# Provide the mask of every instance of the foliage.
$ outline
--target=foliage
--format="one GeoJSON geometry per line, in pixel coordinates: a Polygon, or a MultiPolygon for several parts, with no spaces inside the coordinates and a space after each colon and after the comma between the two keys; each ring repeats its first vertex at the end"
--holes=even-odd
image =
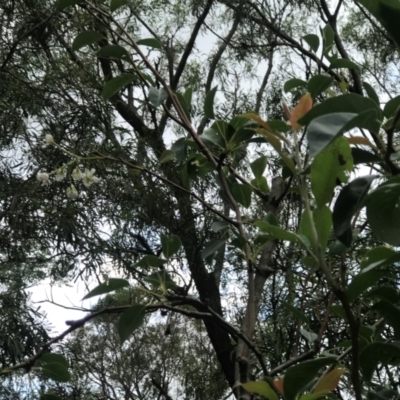
{"type": "Polygon", "coordinates": [[[7,0],[0,13],[2,25],[0,71],[0,177],[1,227],[0,240],[1,318],[11,339],[2,340],[0,350],[4,387],[11,395],[23,369],[36,378],[43,399],[85,396],[157,398],[254,398],[311,400],[321,398],[389,399],[398,397],[400,315],[398,281],[400,224],[399,201],[399,154],[400,100],[397,96],[400,5],[397,0],[326,1],[190,0],[185,1],[7,0]],[[107,296],[81,320],[68,322],[69,329],[51,340],[25,292],[29,286],[47,279],[56,284],[82,280],[99,284],[81,297],[107,296]],[[166,309],[177,327],[163,336],[164,323],[154,316],[166,309]]]}

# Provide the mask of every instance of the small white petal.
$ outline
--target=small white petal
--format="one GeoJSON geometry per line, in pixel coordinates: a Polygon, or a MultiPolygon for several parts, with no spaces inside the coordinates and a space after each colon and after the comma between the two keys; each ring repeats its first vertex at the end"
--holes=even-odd
{"type": "Polygon", "coordinates": [[[49,183],[49,174],[44,172],[38,172],[37,175],[37,180],[40,182],[42,182],[42,186],[43,186],[49,183]]]}
{"type": "Polygon", "coordinates": [[[74,185],[72,185],[68,188],[67,189],[67,197],[71,199],[76,199],[79,195],[78,191],[77,190],[74,185]]]}
{"type": "Polygon", "coordinates": [[[54,139],[52,135],[50,134],[46,134],[45,139],[46,145],[49,145],[54,144],[54,139]]]}
{"type": "Polygon", "coordinates": [[[65,168],[61,168],[57,170],[55,177],[56,181],[62,181],[65,177],[66,176],[66,172],[65,168]]]}
{"type": "Polygon", "coordinates": [[[81,170],[77,167],[73,170],[72,174],[72,178],[77,181],[79,181],[83,178],[83,174],[81,170]]]}

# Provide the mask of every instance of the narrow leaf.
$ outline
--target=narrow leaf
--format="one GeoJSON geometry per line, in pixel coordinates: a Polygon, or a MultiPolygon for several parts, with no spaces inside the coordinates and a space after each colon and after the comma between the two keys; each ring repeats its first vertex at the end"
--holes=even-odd
{"type": "Polygon", "coordinates": [[[298,87],[306,87],[308,83],[303,80],[297,78],[293,78],[285,82],[284,87],[284,91],[287,92],[288,92],[298,87]]]}
{"type": "Polygon", "coordinates": [[[103,47],[97,52],[97,57],[105,57],[113,59],[123,59],[129,61],[130,57],[129,53],[126,49],[121,46],[117,45],[107,45],[103,47]]]}
{"type": "Polygon", "coordinates": [[[204,113],[207,118],[211,119],[215,119],[214,108],[214,100],[217,89],[217,87],[215,87],[209,91],[206,95],[204,105],[204,113]]]}
{"type": "Polygon", "coordinates": [[[72,46],[72,50],[76,51],[83,47],[99,41],[105,38],[104,37],[104,36],[98,32],[94,31],[84,31],[86,32],[81,32],[74,40],[72,46]]]}
{"type": "Polygon", "coordinates": [[[172,150],[164,150],[159,159],[160,164],[162,164],[172,160],[176,157],[176,153],[172,150]]]}
{"type": "Polygon", "coordinates": [[[135,266],[152,267],[157,267],[161,266],[168,261],[166,260],[164,260],[158,257],[151,255],[145,255],[139,262],[135,264],[135,266]]]}
{"type": "Polygon", "coordinates": [[[107,280],[109,281],[103,283],[99,285],[88,293],[82,300],[83,300],[96,296],[103,294],[109,293],[116,290],[126,287],[130,286],[129,282],[123,279],[117,278],[111,278],[107,280]]]}
{"type": "Polygon", "coordinates": [[[374,101],[378,106],[380,105],[380,101],[378,96],[373,87],[367,82],[363,82],[363,84],[364,88],[367,93],[368,97],[374,101]]]}
{"type": "Polygon", "coordinates": [[[300,131],[301,130],[301,126],[298,122],[299,118],[300,119],[312,108],[313,102],[311,95],[307,92],[300,100],[296,107],[295,107],[291,113],[290,117],[290,121],[292,126],[296,131],[300,131]]]}
{"type": "Polygon", "coordinates": [[[144,321],[145,315],[145,311],[146,307],[143,305],[134,305],[122,313],[118,322],[117,327],[119,336],[122,343],[126,341],[132,333],[142,325],[144,321]]]}
{"type": "Polygon", "coordinates": [[[244,389],[250,393],[255,393],[264,397],[269,400],[279,400],[278,396],[276,393],[266,381],[254,381],[256,382],[251,382],[243,383],[242,386],[244,389]]]}
{"type": "Polygon", "coordinates": [[[328,373],[319,380],[313,392],[315,394],[319,397],[325,396],[326,394],[330,393],[336,389],[339,383],[341,376],[347,371],[343,368],[336,368],[328,373]]]}
{"type": "Polygon", "coordinates": [[[205,258],[206,258],[212,255],[218,251],[226,242],[227,239],[214,239],[207,244],[202,252],[202,257],[205,258]]]}
{"type": "Polygon", "coordinates": [[[138,46],[139,45],[142,45],[150,47],[157,49],[161,49],[162,47],[162,45],[159,40],[158,40],[154,38],[144,38],[146,39],[141,39],[137,41],[138,46]]]}
{"type": "Polygon", "coordinates": [[[340,69],[344,68],[353,69],[358,70],[356,71],[361,72],[361,68],[359,65],[352,61],[347,59],[337,59],[331,63],[329,68],[332,69],[340,69]]]}

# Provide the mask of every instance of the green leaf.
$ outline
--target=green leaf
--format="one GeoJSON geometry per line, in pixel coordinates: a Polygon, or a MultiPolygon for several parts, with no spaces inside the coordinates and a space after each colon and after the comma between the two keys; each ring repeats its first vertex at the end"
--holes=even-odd
{"type": "Polygon", "coordinates": [[[284,377],[284,381],[283,385],[285,397],[285,400],[296,400],[297,396],[312,382],[318,373],[321,368],[332,364],[336,362],[336,359],[332,357],[325,357],[323,358],[318,358],[310,361],[306,361],[298,364],[289,368],[286,373],[284,377]]]}
{"type": "Polygon", "coordinates": [[[397,96],[387,102],[384,108],[383,115],[388,119],[394,115],[397,110],[400,106],[400,96],[397,96]]]}
{"type": "Polygon", "coordinates": [[[362,272],[353,279],[349,285],[347,290],[348,296],[349,301],[353,301],[357,299],[365,290],[372,286],[380,279],[388,273],[382,270],[371,270],[366,272],[362,272]]]}
{"type": "Polygon", "coordinates": [[[190,108],[190,104],[187,103],[184,96],[180,93],[179,92],[175,92],[175,94],[185,114],[189,121],[191,121],[190,108]]]}
{"type": "Polygon", "coordinates": [[[285,82],[284,87],[284,91],[287,92],[288,92],[298,87],[307,87],[307,82],[306,82],[303,80],[297,78],[293,78],[285,82]]]}
{"type": "Polygon", "coordinates": [[[176,157],[176,153],[172,150],[164,150],[159,159],[160,164],[162,164],[172,160],[176,157]]]}
{"type": "Polygon", "coordinates": [[[122,343],[126,341],[132,333],[142,325],[144,321],[145,316],[145,312],[146,306],[137,304],[130,307],[125,311],[121,315],[118,322],[117,327],[119,336],[122,343]]]}
{"type": "Polygon", "coordinates": [[[82,0],[58,0],[56,7],[58,11],[62,11],[66,8],[70,6],[78,4],[82,2],[82,0]]]}
{"type": "Polygon", "coordinates": [[[192,102],[192,96],[193,92],[192,88],[187,88],[183,94],[183,98],[185,99],[185,101],[189,108],[190,107],[192,102]]]}
{"type": "Polygon", "coordinates": [[[162,259],[158,257],[151,255],[145,255],[140,261],[135,264],[135,266],[152,267],[159,267],[163,265],[163,264],[167,262],[167,260],[162,259]]]}
{"type": "Polygon", "coordinates": [[[378,20],[387,31],[396,43],[398,48],[400,48],[400,32],[398,28],[398,22],[400,19],[400,5],[398,1],[388,0],[356,0],[361,4],[378,20]]]}
{"type": "Polygon", "coordinates": [[[370,121],[376,118],[376,114],[372,108],[360,114],[349,113],[345,112],[333,113],[320,116],[312,120],[308,126],[307,133],[307,138],[310,150],[310,156],[313,157],[323,150],[325,148],[339,136],[356,127],[365,127],[366,121],[370,121]]]}
{"type": "Polygon", "coordinates": [[[396,365],[400,358],[400,347],[390,343],[376,342],[368,345],[361,351],[359,358],[360,366],[364,377],[367,381],[371,381],[374,372],[378,365],[378,364],[382,363],[383,364],[396,365]]]}
{"type": "Polygon", "coordinates": [[[348,94],[332,97],[316,105],[303,117],[298,122],[303,126],[307,125],[314,119],[320,116],[335,113],[351,113],[360,114],[371,109],[376,111],[377,115],[373,121],[368,120],[364,127],[371,130],[376,133],[379,133],[380,126],[380,122],[382,119],[382,112],[375,102],[369,98],[352,93],[348,93],[348,94]]]}
{"type": "Polygon", "coordinates": [[[149,95],[149,100],[152,105],[157,108],[158,107],[168,98],[168,93],[164,88],[158,89],[154,87],[150,87],[149,90],[148,97],[149,95]]]}
{"type": "Polygon", "coordinates": [[[106,282],[102,283],[88,293],[82,300],[83,300],[96,296],[103,294],[109,293],[116,290],[126,287],[130,286],[129,282],[127,280],[118,278],[110,278],[106,282]]]}
{"type": "Polygon", "coordinates": [[[51,353],[45,353],[40,357],[40,361],[46,363],[58,363],[62,365],[66,368],[68,368],[68,363],[66,359],[63,355],[59,354],[51,353]]]}
{"type": "Polygon", "coordinates": [[[188,170],[188,164],[186,163],[182,171],[182,175],[181,177],[183,186],[188,190],[191,190],[192,186],[192,180],[189,175],[188,170]]]}
{"type": "Polygon", "coordinates": [[[268,158],[266,157],[268,156],[262,156],[250,164],[250,166],[255,177],[255,178],[259,178],[262,177],[263,174],[267,165],[268,158]]]}
{"type": "Polygon", "coordinates": [[[371,85],[367,82],[363,82],[363,84],[364,88],[367,93],[368,97],[374,101],[379,107],[380,105],[379,97],[371,85]]]}
{"type": "Polygon", "coordinates": [[[331,63],[329,68],[332,69],[339,69],[343,68],[354,69],[360,72],[361,72],[361,68],[359,65],[352,61],[348,59],[337,59],[331,63]]]}
{"type": "Polygon", "coordinates": [[[271,128],[277,131],[282,132],[288,132],[291,128],[285,121],[279,120],[269,120],[267,123],[271,128]]]}
{"type": "Polygon", "coordinates": [[[308,81],[307,86],[308,90],[313,98],[314,98],[323,92],[328,88],[330,87],[334,79],[334,78],[329,76],[323,75],[315,75],[308,81]]]}
{"type": "Polygon", "coordinates": [[[367,219],[372,231],[379,239],[388,243],[394,246],[400,245],[400,178],[397,177],[389,180],[379,186],[377,189],[370,193],[366,201],[367,207],[367,219]]]}
{"type": "Polygon", "coordinates": [[[314,34],[308,34],[302,37],[302,38],[310,47],[313,51],[315,53],[317,52],[320,44],[320,41],[318,36],[314,34]]]}
{"type": "Polygon", "coordinates": [[[211,230],[212,228],[213,232],[217,232],[216,233],[222,230],[227,229],[230,225],[230,223],[226,221],[216,221],[211,225],[211,230]]]}
{"type": "Polygon", "coordinates": [[[154,287],[162,287],[164,290],[176,288],[177,285],[175,283],[170,276],[167,271],[163,270],[157,272],[155,272],[147,276],[144,280],[149,283],[154,287]]]}
{"type": "Polygon", "coordinates": [[[302,311],[290,304],[286,302],[283,302],[282,305],[290,311],[294,316],[295,317],[303,322],[308,326],[310,323],[310,321],[302,311]]]}
{"type": "Polygon", "coordinates": [[[377,298],[381,300],[386,300],[390,302],[391,303],[395,304],[399,303],[400,299],[400,294],[397,289],[392,286],[384,285],[375,288],[368,292],[368,293],[366,297],[373,298],[377,298]]]}
{"type": "Polygon", "coordinates": [[[215,87],[209,91],[206,95],[204,105],[204,113],[207,118],[211,119],[215,119],[214,110],[214,100],[216,92],[218,87],[215,87]]]}
{"type": "Polygon", "coordinates": [[[242,386],[247,392],[251,393],[255,393],[264,397],[269,400],[279,400],[278,396],[275,391],[266,381],[255,381],[251,382],[243,383],[242,386]]]}
{"type": "Polygon", "coordinates": [[[138,77],[134,74],[124,73],[120,75],[108,81],[107,81],[102,90],[102,95],[105,100],[107,100],[114,96],[117,92],[124,88],[138,77]]]}
{"type": "Polygon", "coordinates": [[[151,47],[157,49],[161,49],[162,47],[162,45],[159,40],[158,40],[154,38],[144,38],[146,39],[141,39],[137,41],[138,46],[139,45],[143,45],[149,47],[151,47]]]}
{"type": "Polygon", "coordinates": [[[161,238],[162,250],[164,255],[166,258],[170,258],[170,257],[178,252],[182,244],[180,238],[176,235],[167,236],[163,234],[162,233],[161,238]]]}
{"type": "Polygon", "coordinates": [[[118,45],[107,45],[103,47],[97,52],[97,57],[108,57],[114,59],[123,59],[127,61],[131,60],[130,59],[130,55],[128,51],[124,48],[118,45]]]}
{"type": "Polygon", "coordinates": [[[334,32],[332,28],[328,23],[321,31],[321,34],[323,38],[324,54],[325,55],[327,55],[331,49],[333,45],[334,41],[334,32]]]}
{"type": "Polygon", "coordinates": [[[205,130],[201,136],[201,139],[205,142],[209,142],[217,146],[222,149],[225,149],[226,145],[226,144],[223,137],[217,131],[212,128],[208,128],[210,129],[205,130]]]}
{"type": "Polygon", "coordinates": [[[353,166],[350,146],[343,137],[338,138],[326,148],[316,156],[311,165],[311,187],[315,197],[315,199],[319,208],[323,207],[326,203],[330,202],[332,198],[334,189],[338,181],[343,182],[347,180],[346,172],[352,170],[353,166]]]}
{"type": "Polygon", "coordinates": [[[270,239],[286,240],[292,242],[301,244],[303,247],[308,248],[309,244],[307,238],[302,236],[285,230],[279,227],[273,225],[266,221],[258,221],[253,224],[259,228],[261,232],[269,235],[270,239]]]}
{"type": "Polygon", "coordinates": [[[215,239],[207,243],[207,244],[202,252],[202,256],[203,258],[207,258],[210,256],[211,256],[217,252],[221,247],[225,245],[227,239],[215,239]]]}
{"type": "Polygon", "coordinates": [[[186,139],[184,138],[179,138],[171,147],[171,151],[172,151],[176,154],[176,158],[178,161],[182,161],[186,159],[187,148],[186,139]]]}
{"type": "Polygon", "coordinates": [[[361,164],[378,163],[383,161],[380,157],[368,151],[359,148],[353,147],[351,148],[353,160],[354,165],[361,164]]]}
{"type": "Polygon", "coordinates": [[[72,46],[72,50],[76,51],[83,47],[99,41],[105,38],[103,35],[98,32],[94,31],[85,31],[80,33],[79,33],[75,39],[74,40],[72,46]]]}
{"type": "Polygon", "coordinates": [[[119,8],[125,5],[129,4],[129,0],[111,0],[110,5],[110,11],[113,12],[119,8]]]}
{"type": "MultiPolygon", "coordinates": [[[[373,305],[372,310],[378,311],[378,312],[393,329],[394,331],[394,335],[396,340],[400,340],[400,309],[389,302],[384,300],[383,300],[373,305]]],[[[384,270],[379,272],[385,272],[384,270]]],[[[369,272],[374,272],[373,270],[369,272]]]]}
{"type": "Polygon", "coordinates": [[[305,329],[301,328],[300,331],[301,335],[309,342],[312,343],[318,339],[318,335],[313,332],[309,331],[305,329]]]}
{"type": "Polygon", "coordinates": [[[253,179],[250,183],[256,188],[260,190],[264,193],[268,193],[269,191],[269,187],[266,178],[263,176],[261,176],[261,177],[253,179]]]}
{"type": "Polygon", "coordinates": [[[71,376],[68,370],[64,365],[57,362],[51,362],[49,363],[45,363],[42,367],[42,372],[44,376],[55,381],[60,382],[67,382],[71,380],[71,376]]]}
{"type": "Polygon", "coordinates": [[[364,271],[366,271],[380,267],[386,266],[390,266],[396,263],[400,262],[400,254],[391,249],[383,246],[379,246],[372,249],[367,252],[364,257],[361,263],[360,268],[364,271]]]}
{"type": "Polygon", "coordinates": [[[344,187],[341,191],[335,203],[333,213],[333,224],[335,235],[342,243],[348,247],[350,246],[352,239],[352,232],[351,221],[353,216],[360,208],[367,194],[372,182],[376,177],[371,175],[357,178],[344,187]]]}
{"type": "Polygon", "coordinates": [[[247,208],[250,207],[251,203],[251,198],[252,190],[248,185],[242,184],[236,184],[236,183],[232,185],[232,195],[235,200],[240,204],[247,208]]]}

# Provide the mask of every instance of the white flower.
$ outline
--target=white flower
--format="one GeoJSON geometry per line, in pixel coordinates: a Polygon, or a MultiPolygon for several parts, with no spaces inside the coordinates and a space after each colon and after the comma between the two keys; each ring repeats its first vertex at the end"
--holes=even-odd
{"type": "Polygon", "coordinates": [[[61,167],[63,168],[61,168],[56,171],[56,173],[55,177],[56,181],[62,181],[65,177],[66,176],[66,172],[65,168],[61,167]]]}
{"type": "Polygon", "coordinates": [[[38,172],[37,175],[37,180],[40,182],[42,182],[42,186],[43,186],[49,183],[49,174],[44,172],[38,172]]]}
{"type": "Polygon", "coordinates": [[[54,144],[54,139],[52,135],[50,134],[46,134],[45,139],[45,141],[46,145],[50,145],[54,144]]]}
{"type": "Polygon", "coordinates": [[[79,167],[77,167],[73,170],[72,174],[72,178],[77,181],[78,181],[82,180],[83,176],[83,174],[81,170],[80,171],[79,167]]]}
{"type": "Polygon", "coordinates": [[[79,194],[77,190],[74,185],[72,185],[67,189],[66,194],[67,192],[67,197],[71,199],[76,199],[79,195],[79,194]]]}
{"type": "Polygon", "coordinates": [[[82,179],[83,183],[86,187],[90,187],[93,183],[98,183],[100,180],[101,179],[95,176],[94,177],[95,169],[93,169],[93,168],[89,170],[87,169],[86,168],[82,179]]]}

